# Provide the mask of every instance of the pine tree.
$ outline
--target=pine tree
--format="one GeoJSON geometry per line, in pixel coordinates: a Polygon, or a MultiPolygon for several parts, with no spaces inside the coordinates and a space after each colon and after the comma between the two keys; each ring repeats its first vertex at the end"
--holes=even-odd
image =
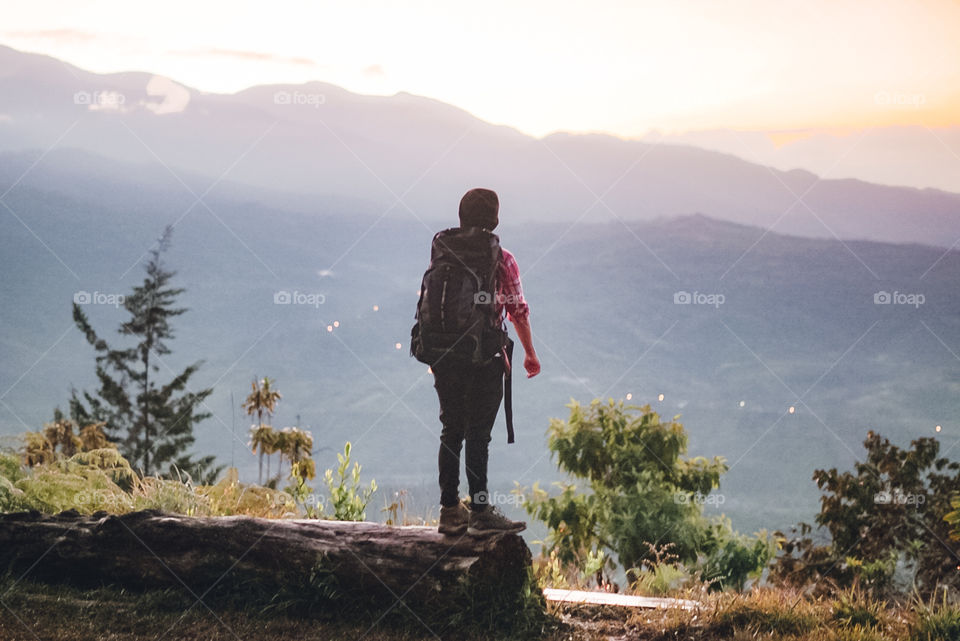
{"type": "Polygon", "coordinates": [[[174,307],[175,299],[186,290],[168,286],[175,273],[164,268],[160,257],[169,247],[172,228],[168,226],[152,251],[143,283],[124,299],[124,307],[131,316],[118,330],[121,335],[136,337],[139,341],[134,347],[114,349],[98,336],[79,305],[73,304],[73,319],[96,352],[96,373],[101,386],[96,396],[84,392],[89,411],[74,391],[70,402],[71,414],[87,421],[102,421],[106,423],[108,437],[119,443],[122,455],[145,476],[186,471],[196,482],[211,483],[221,469],[213,467],[214,457],[208,456],[195,460],[186,452],[195,441],[193,434],[194,425],[213,415],[200,409],[203,402],[212,392],[212,387],[195,392],[188,389],[188,382],[200,367],[202,360],[190,365],[168,382],[161,384],[159,374],[162,357],[172,352],[166,343],[175,337],[169,321],[188,310],[174,307]]]}

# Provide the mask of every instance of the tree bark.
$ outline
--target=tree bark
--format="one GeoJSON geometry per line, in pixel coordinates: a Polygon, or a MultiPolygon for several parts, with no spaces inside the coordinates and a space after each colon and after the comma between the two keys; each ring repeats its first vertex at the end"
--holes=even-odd
{"type": "Polygon", "coordinates": [[[223,592],[274,596],[287,588],[289,594],[312,590],[326,594],[334,604],[353,604],[359,599],[379,609],[408,607],[413,611],[457,610],[465,599],[471,609],[482,603],[496,603],[513,609],[529,585],[530,550],[517,534],[499,534],[480,538],[443,536],[431,527],[391,527],[373,523],[312,520],[271,520],[247,517],[192,517],[148,511],[119,515],[100,513],[85,515],[70,511],[53,516],[32,512],[0,515],[0,571],[11,570],[15,577],[44,582],[65,582],[83,587],[107,584],[136,589],[165,588],[187,589],[198,598],[223,592]]]}

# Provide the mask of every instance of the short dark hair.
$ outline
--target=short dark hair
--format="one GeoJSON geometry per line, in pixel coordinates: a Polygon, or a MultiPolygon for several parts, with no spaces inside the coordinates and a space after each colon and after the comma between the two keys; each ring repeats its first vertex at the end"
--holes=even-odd
{"type": "Polygon", "coordinates": [[[499,200],[497,195],[493,190],[482,188],[474,188],[466,192],[460,201],[459,210],[460,223],[462,227],[479,227],[492,230],[498,225],[499,200]]]}

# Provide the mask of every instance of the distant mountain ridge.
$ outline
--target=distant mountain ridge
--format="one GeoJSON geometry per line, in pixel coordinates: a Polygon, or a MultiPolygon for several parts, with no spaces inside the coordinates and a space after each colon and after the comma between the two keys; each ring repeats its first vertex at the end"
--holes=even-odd
{"type": "Polygon", "coordinates": [[[228,188],[253,187],[283,194],[297,210],[310,211],[312,200],[331,197],[368,204],[375,213],[431,221],[443,218],[467,188],[483,184],[498,189],[505,210],[518,222],[638,221],[696,213],[793,235],[813,237],[923,243],[950,248],[960,237],[960,195],[935,190],[880,186],[855,180],[821,180],[808,171],[779,171],[725,154],[682,145],[621,140],[610,136],[555,134],[537,140],[510,128],[487,123],[450,104],[402,93],[391,97],[361,96],[326,83],[253,87],[231,95],[207,94],[146,73],[93,74],[47,57],[0,47],[0,150],[43,152],[51,147],[80,149],[116,160],[152,166],[175,183],[180,172],[205,177],[208,186],[223,178],[209,194],[229,195],[228,188]]]}

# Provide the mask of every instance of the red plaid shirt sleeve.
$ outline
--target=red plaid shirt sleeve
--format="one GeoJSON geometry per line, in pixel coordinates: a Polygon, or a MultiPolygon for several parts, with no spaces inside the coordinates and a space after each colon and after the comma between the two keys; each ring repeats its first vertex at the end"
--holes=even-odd
{"type": "Polygon", "coordinates": [[[501,319],[505,310],[509,319],[513,322],[527,319],[529,315],[529,307],[524,298],[518,265],[513,255],[507,249],[502,249],[502,260],[499,266],[499,289],[497,297],[498,315],[501,319]]]}

